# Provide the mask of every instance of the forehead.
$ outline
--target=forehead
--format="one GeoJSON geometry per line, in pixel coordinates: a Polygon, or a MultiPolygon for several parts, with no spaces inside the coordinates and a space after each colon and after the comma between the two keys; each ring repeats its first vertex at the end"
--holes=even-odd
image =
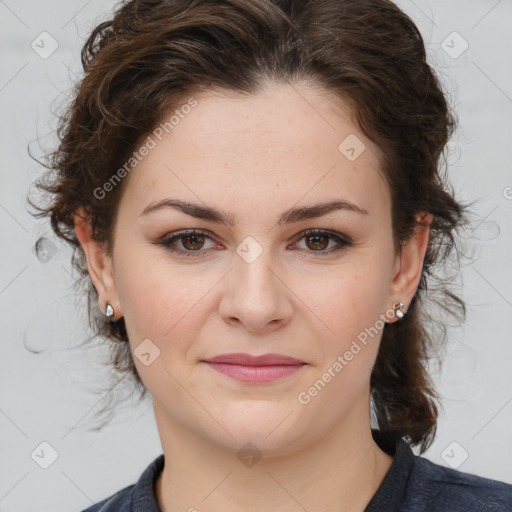
{"type": "Polygon", "coordinates": [[[271,84],[256,95],[245,97],[240,95],[205,92],[193,96],[195,107],[184,109],[169,122],[174,112],[163,114],[159,130],[150,134],[152,148],[131,171],[123,200],[146,206],[148,202],[179,194],[185,199],[203,199],[209,203],[233,203],[261,205],[261,201],[291,201],[295,203],[304,197],[304,202],[310,203],[317,198],[325,199],[326,192],[333,198],[337,194],[366,208],[387,208],[389,199],[386,185],[381,176],[379,148],[363,135],[351,120],[348,109],[335,108],[333,98],[311,85],[271,84]]]}

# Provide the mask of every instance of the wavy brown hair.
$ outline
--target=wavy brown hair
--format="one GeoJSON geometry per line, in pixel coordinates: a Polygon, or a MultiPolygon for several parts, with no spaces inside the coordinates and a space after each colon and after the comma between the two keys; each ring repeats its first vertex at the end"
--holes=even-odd
{"type": "Polygon", "coordinates": [[[464,301],[448,286],[448,278],[437,275],[434,268],[446,265],[456,246],[455,232],[466,222],[466,206],[457,201],[447,181],[446,145],[456,125],[438,78],[427,62],[424,41],[413,21],[389,0],[134,0],[120,3],[111,20],[100,23],[90,35],[81,52],[84,75],[76,85],[71,100],[58,120],[59,149],[45,156],[46,173],[35,185],[52,199],[50,205],[36,206],[38,216],[49,215],[54,232],[74,247],[73,265],[88,287],[89,322],[94,334],[111,342],[111,364],[118,374],[131,377],[143,396],[146,392],[134,365],[123,319],[109,323],[98,308],[96,291],[88,276],[86,261],[74,229],[74,216],[82,206],[93,229],[93,237],[112,249],[116,212],[127,178],[101,199],[95,194],[129,158],[166,113],[179,108],[189,97],[202,91],[215,90],[255,96],[268,81],[305,82],[317,86],[349,107],[354,123],[381,149],[381,170],[391,193],[393,233],[397,249],[415,234],[417,212],[426,211],[434,214],[421,282],[404,320],[384,326],[380,349],[371,377],[371,396],[379,430],[395,438],[402,437],[412,446],[420,445],[420,454],[432,444],[436,430],[439,399],[427,370],[427,363],[442,347],[447,335],[442,322],[435,319],[441,310],[463,321],[466,314],[464,301]],[[438,313],[428,315],[426,306],[436,305],[438,313]]]}

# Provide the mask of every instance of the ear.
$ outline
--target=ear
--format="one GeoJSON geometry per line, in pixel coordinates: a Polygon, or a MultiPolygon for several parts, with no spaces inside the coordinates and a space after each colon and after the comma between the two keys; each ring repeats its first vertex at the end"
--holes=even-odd
{"type": "Polygon", "coordinates": [[[433,219],[433,215],[427,212],[421,211],[416,214],[416,219],[424,225],[417,225],[414,236],[406,243],[401,246],[401,251],[397,258],[394,274],[389,293],[389,298],[391,305],[397,302],[401,302],[405,305],[402,311],[405,314],[417,290],[422,275],[424,258],[428,246],[430,231],[430,226],[433,219]]]}
{"type": "Polygon", "coordinates": [[[84,251],[87,261],[89,275],[98,293],[98,301],[101,309],[105,314],[107,302],[111,304],[114,310],[114,316],[110,319],[117,320],[123,316],[116,288],[111,257],[108,255],[105,244],[97,241],[92,238],[92,228],[85,212],[81,207],[74,216],[75,230],[78,239],[84,251]]]}

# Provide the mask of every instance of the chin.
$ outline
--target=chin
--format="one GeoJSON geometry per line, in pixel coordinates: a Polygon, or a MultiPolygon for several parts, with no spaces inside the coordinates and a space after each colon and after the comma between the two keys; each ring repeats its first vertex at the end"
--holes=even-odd
{"type": "Polygon", "coordinates": [[[217,430],[212,437],[213,441],[234,452],[238,455],[243,455],[244,452],[253,450],[260,453],[265,456],[274,456],[283,455],[297,449],[297,440],[300,433],[298,427],[291,422],[283,421],[284,415],[277,421],[269,421],[264,417],[254,418],[249,417],[235,423],[232,417],[230,422],[222,422],[229,433],[217,430]]]}

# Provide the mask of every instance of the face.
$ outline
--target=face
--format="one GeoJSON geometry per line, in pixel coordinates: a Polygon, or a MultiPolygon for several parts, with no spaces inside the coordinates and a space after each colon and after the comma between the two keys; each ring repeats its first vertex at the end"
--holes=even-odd
{"type": "Polygon", "coordinates": [[[300,448],[368,418],[370,373],[377,355],[384,317],[395,301],[410,302],[418,284],[424,247],[419,243],[401,256],[393,248],[390,194],[380,174],[378,149],[344,116],[334,110],[328,96],[307,85],[274,84],[250,99],[209,93],[193,96],[198,104],[165,135],[130,173],[119,207],[112,262],[103,275],[111,274],[111,280],[95,277],[101,299],[114,305],[117,318],[124,316],[137,370],[152,396],[160,432],[189,432],[204,440],[237,450],[249,440],[262,450],[281,452],[300,448]],[[248,372],[259,381],[247,382],[223,373],[204,360],[231,353],[280,354],[302,362],[270,381],[266,370],[248,372]],[[170,199],[223,213],[225,223],[209,215],[202,219],[171,206],[151,207],[170,199]],[[341,207],[311,210],[307,208],[337,202],[341,207]]]}

